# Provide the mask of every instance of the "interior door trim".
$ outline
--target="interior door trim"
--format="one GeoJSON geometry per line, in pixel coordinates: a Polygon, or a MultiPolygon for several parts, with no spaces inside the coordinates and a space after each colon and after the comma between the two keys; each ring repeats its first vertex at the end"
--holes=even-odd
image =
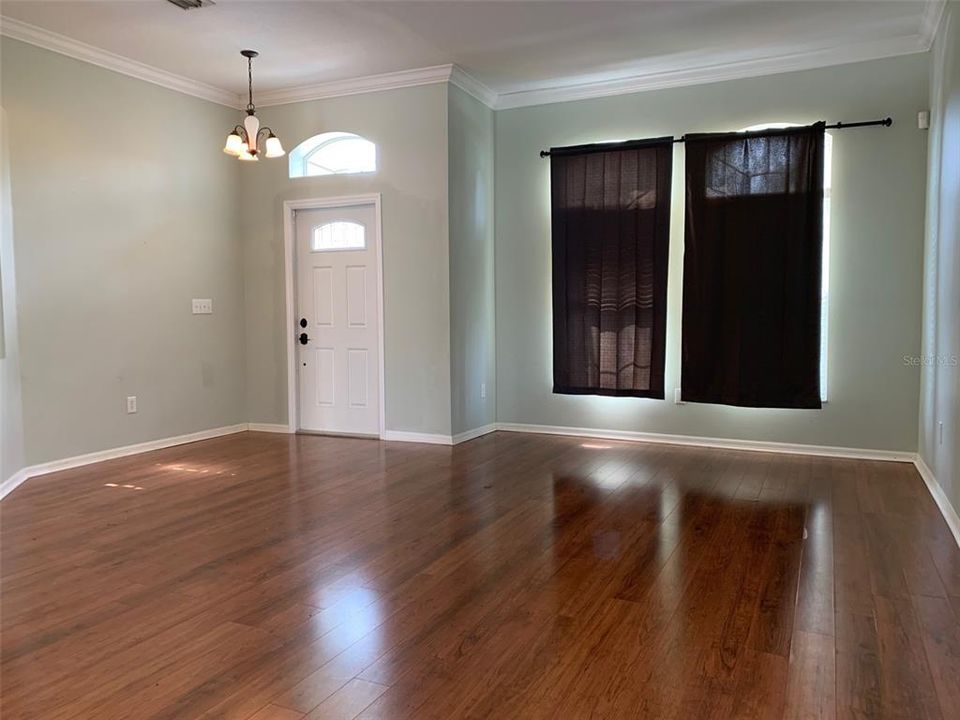
{"type": "Polygon", "coordinates": [[[296,338],[297,323],[296,278],[296,239],[295,212],[299,210],[326,209],[362,205],[373,205],[378,243],[376,257],[378,279],[377,288],[377,299],[379,316],[378,331],[379,367],[379,438],[384,439],[386,434],[385,419],[386,398],[385,392],[384,316],[383,237],[380,193],[288,200],[283,203],[284,261],[285,306],[285,344],[287,379],[287,432],[294,433],[299,430],[299,395],[296,338]]]}

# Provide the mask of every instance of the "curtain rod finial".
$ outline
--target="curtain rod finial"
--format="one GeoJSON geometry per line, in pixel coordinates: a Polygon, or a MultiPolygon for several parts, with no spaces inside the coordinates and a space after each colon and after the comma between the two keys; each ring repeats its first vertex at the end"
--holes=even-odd
{"type": "Polygon", "coordinates": [[[887,116],[883,121],[883,125],[887,127],[888,127],[892,126],[893,122],[892,117],[887,116]]]}
{"type": "Polygon", "coordinates": [[[549,157],[550,155],[550,151],[542,150],[541,150],[539,154],[541,158],[549,157]]]}

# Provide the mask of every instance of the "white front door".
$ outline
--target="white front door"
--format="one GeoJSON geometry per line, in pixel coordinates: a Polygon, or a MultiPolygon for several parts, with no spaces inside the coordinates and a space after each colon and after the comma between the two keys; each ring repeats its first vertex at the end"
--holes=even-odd
{"type": "Polygon", "coordinates": [[[301,430],[349,434],[378,435],[380,428],[380,362],[379,241],[375,204],[365,204],[295,211],[297,263],[298,313],[297,339],[299,376],[299,426],[301,430]]]}

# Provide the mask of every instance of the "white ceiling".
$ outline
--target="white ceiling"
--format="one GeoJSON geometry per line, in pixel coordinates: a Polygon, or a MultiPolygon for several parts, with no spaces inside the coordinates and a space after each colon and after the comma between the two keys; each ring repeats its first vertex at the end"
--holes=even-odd
{"type": "Polygon", "coordinates": [[[254,67],[255,91],[272,91],[389,72],[454,63],[500,97],[549,99],[556,88],[607,86],[611,92],[660,78],[695,77],[711,70],[731,77],[927,50],[943,3],[936,1],[751,1],[737,0],[633,2],[581,1],[577,2],[473,1],[419,2],[297,2],[281,0],[217,0],[217,5],[185,12],[163,0],[66,1],[2,0],[2,15],[185,78],[235,93],[246,92],[246,71],[238,50],[249,47],[262,52],[254,67]]]}

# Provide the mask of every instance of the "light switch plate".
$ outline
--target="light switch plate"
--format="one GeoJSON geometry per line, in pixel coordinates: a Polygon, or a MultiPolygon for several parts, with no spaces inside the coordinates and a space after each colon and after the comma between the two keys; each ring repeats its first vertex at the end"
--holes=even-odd
{"type": "Polygon", "coordinates": [[[212,314],[213,310],[212,299],[200,299],[194,298],[192,301],[192,310],[193,314],[212,314]]]}

